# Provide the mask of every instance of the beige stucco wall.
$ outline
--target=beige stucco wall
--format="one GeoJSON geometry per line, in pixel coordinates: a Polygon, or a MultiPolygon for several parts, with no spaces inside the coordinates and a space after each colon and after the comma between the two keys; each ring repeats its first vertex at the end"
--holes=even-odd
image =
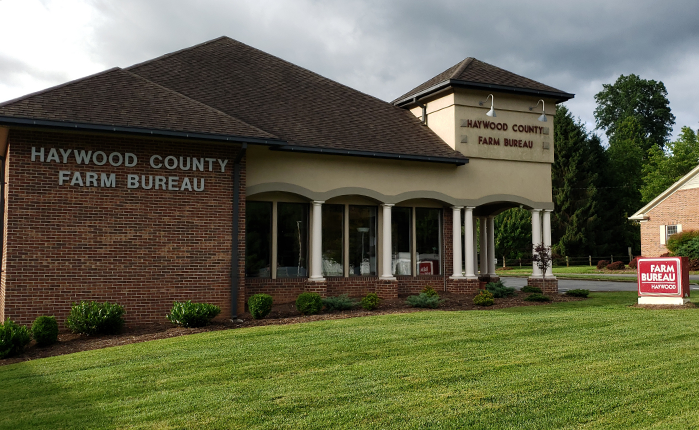
{"type": "Polygon", "coordinates": [[[553,208],[551,193],[550,163],[519,162],[508,160],[471,159],[468,164],[461,166],[423,162],[387,160],[357,157],[307,154],[273,151],[261,146],[253,146],[248,149],[247,164],[247,195],[252,196],[265,192],[277,191],[294,193],[309,199],[327,201],[334,197],[349,195],[361,195],[386,203],[397,203],[416,198],[436,199],[450,205],[478,206],[495,202],[510,202],[536,208],[553,208]]]}

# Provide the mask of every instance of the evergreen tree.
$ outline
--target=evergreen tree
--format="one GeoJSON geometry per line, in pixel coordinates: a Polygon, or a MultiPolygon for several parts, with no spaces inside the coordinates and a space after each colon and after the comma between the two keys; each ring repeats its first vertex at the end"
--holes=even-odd
{"type": "Polygon", "coordinates": [[[590,138],[583,124],[573,118],[569,110],[560,104],[557,108],[554,122],[555,150],[555,160],[552,166],[552,184],[555,209],[552,215],[552,229],[553,251],[560,254],[573,256],[594,254],[598,251],[600,219],[597,213],[600,209],[597,189],[599,178],[598,167],[604,154],[598,138],[590,138]]]}
{"type": "Polygon", "coordinates": [[[515,208],[504,211],[495,217],[495,241],[496,257],[505,256],[510,259],[527,258],[531,258],[532,241],[531,214],[529,210],[518,208],[515,208]]]}
{"type": "Polygon", "coordinates": [[[690,127],[683,127],[678,140],[668,144],[664,151],[656,147],[651,147],[648,152],[648,162],[642,167],[643,177],[643,184],[641,188],[641,203],[645,205],[699,164],[699,140],[696,133],[690,127]]]}

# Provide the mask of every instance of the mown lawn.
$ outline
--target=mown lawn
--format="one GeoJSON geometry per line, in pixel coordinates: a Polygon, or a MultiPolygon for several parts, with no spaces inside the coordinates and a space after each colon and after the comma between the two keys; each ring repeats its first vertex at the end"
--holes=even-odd
{"type": "Polygon", "coordinates": [[[597,293],[589,301],[491,311],[425,312],[214,332],[93,351],[0,367],[0,427],[5,428],[258,428],[262,429],[391,428],[546,428],[649,428],[678,429],[699,428],[699,365],[699,309],[653,310],[628,307],[636,301],[635,293],[597,293]]]}

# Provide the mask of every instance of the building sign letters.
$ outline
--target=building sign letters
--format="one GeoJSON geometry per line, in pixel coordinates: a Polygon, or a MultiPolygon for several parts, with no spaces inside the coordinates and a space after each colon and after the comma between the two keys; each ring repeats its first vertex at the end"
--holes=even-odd
{"type": "MultiPolygon", "coordinates": [[[[484,129],[488,130],[509,131],[516,133],[543,135],[549,135],[549,128],[535,125],[530,125],[514,124],[510,125],[506,123],[483,120],[462,120],[461,126],[467,128],[484,129]]],[[[503,138],[501,142],[501,138],[478,136],[478,144],[490,145],[515,147],[533,149],[533,140],[503,138]]]]}
{"type": "MultiPolygon", "coordinates": [[[[32,147],[31,154],[31,162],[66,164],[89,165],[102,166],[108,164],[115,167],[133,168],[139,164],[139,158],[132,153],[93,151],[36,147],[32,147]]],[[[140,175],[127,173],[122,180],[128,189],[134,189],[202,192],[205,188],[204,178],[186,176],[164,175],[140,175]]],[[[187,172],[207,171],[225,173],[228,159],[186,157],[168,155],[164,156],[155,154],[145,162],[153,169],[187,172]]],[[[59,186],[100,187],[105,188],[117,188],[117,175],[113,173],[102,173],[60,170],[57,178],[59,186]]]]}

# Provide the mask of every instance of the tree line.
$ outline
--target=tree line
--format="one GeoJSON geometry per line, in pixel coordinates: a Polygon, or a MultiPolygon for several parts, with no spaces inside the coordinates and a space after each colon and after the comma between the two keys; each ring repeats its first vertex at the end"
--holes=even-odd
{"type": "MultiPolygon", "coordinates": [[[[664,84],[660,81],[646,80],[632,74],[627,76],[622,75],[612,84],[604,84],[602,91],[595,95],[597,106],[594,113],[597,128],[606,133],[608,144],[604,144],[599,136],[590,130],[564,105],[558,105],[554,121],[555,160],[552,166],[552,191],[555,208],[552,217],[552,249],[555,254],[573,256],[626,255],[630,246],[634,255],[640,255],[640,225],[627,218],[699,164],[699,142],[696,132],[689,127],[683,127],[677,140],[671,141],[672,128],[675,123],[664,84]]],[[[514,208],[497,215],[495,238],[497,255],[512,258],[528,258],[531,254],[531,214],[526,209],[514,208]]]]}

